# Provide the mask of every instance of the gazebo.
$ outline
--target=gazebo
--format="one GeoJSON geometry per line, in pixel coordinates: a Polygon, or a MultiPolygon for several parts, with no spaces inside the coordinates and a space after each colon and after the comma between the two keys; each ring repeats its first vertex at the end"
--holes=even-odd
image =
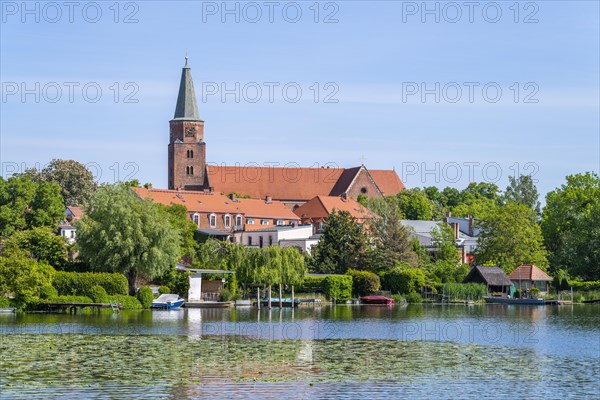
{"type": "Polygon", "coordinates": [[[540,293],[546,293],[549,291],[550,283],[553,279],[538,267],[532,264],[528,264],[526,265],[522,265],[516,268],[508,277],[518,289],[522,291],[534,288],[539,289],[540,293]]]}

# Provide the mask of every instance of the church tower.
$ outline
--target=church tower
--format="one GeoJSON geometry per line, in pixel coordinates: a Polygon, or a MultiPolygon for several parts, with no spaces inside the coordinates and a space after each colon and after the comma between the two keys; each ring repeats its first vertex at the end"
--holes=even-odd
{"type": "Polygon", "coordinates": [[[175,113],[173,119],[169,121],[170,129],[170,138],[168,148],[168,189],[202,190],[206,188],[206,146],[204,140],[204,121],[200,119],[196,99],[190,68],[188,64],[188,57],[186,56],[181,78],[175,113]]]}

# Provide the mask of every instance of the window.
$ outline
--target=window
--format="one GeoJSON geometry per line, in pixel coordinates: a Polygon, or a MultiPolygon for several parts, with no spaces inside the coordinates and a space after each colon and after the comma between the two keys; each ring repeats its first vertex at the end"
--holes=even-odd
{"type": "Polygon", "coordinates": [[[265,219],[262,219],[261,221],[261,225],[267,225],[269,224],[269,220],[265,219]]]}
{"type": "Polygon", "coordinates": [[[276,220],[276,225],[281,226],[281,225],[285,225],[285,220],[276,220]]]}
{"type": "Polygon", "coordinates": [[[193,158],[194,156],[193,150],[187,150],[187,158],[193,158]]]}
{"type": "Polygon", "coordinates": [[[269,246],[272,246],[273,244],[273,237],[271,236],[269,236],[269,246]]]}
{"type": "Polygon", "coordinates": [[[254,219],[251,218],[247,218],[246,220],[246,224],[251,225],[255,224],[254,223],[254,219]]]}
{"type": "Polygon", "coordinates": [[[194,171],[193,166],[190,166],[190,175],[194,175],[194,171]]]}
{"type": "Polygon", "coordinates": [[[240,215],[236,215],[235,218],[235,226],[237,227],[241,227],[242,225],[242,216],[240,215]]]}
{"type": "Polygon", "coordinates": [[[360,190],[362,194],[366,194],[367,192],[368,191],[366,187],[362,187],[360,190]]]}
{"type": "Polygon", "coordinates": [[[259,239],[259,247],[262,248],[263,248],[263,236],[260,236],[259,239]]]}
{"type": "Polygon", "coordinates": [[[194,166],[187,166],[186,169],[186,175],[192,175],[194,174],[193,167],[194,166]]]}
{"type": "Polygon", "coordinates": [[[200,226],[200,215],[197,213],[196,212],[193,216],[193,221],[199,228],[200,226]]]}
{"type": "Polygon", "coordinates": [[[209,219],[209,223],[211,228],[215,228],[217,224],[217,221],[216,214],[212,213],[214,214],[210,214],[209,219]]]}
{"type": "Polygon", "coordinates": [[[224,218],[224,224],[225,228],[230,228],[231,226],[231,216],[229,215],[225,215],[224,218]]]}
{"type": "Polygon", "coordinates": [[[252,238],[250,235],[248,238],[248,245],[251,246],[252,246],[253,243],[252,238]]]}

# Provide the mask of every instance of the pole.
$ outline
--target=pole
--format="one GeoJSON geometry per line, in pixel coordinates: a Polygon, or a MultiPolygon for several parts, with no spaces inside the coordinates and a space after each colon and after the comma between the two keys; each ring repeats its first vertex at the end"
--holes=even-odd
{"type": "Polygon", "coordinates": [[[260,292],[260,287],[257,287],[257,306],[260,310],[261,305],[260,292]]]}
{"type": "Polygon", "coordinates": [[[279,308],[281,309],[283,307],[282,298],[282,286],[280,282],[279,287],[279,308]]]}
{"type": "Polygon", "coordinates": [[[268,307],[270,310],[272,306],[271,293],[272,293],[271,290],[271,285],[268,285],[268,307]]]}
{"type": "Polygon", "coordinates": [[[291,285],[291,293],[292,305],[292,309],[293,309],[295,305],[294,290],[294,285],[291,285]]]}

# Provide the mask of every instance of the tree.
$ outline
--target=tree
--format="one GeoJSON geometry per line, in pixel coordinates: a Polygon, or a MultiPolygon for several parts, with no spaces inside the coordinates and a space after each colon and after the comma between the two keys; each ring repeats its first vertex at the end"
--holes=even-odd
{"type": "Polygon", "coordinates": [[[351,216],[349,212],[345,211],[337,212],[333,211],[329,216],[324,228],[323,234],[320,238],[318,243],[313,249],[313,256],[312,258],[313,266],[317,272],[332,274],[343,274],[349,269],[360,269],[362,270],[370,268],[371,247],[369,243],[367,235],[362,225],[358,224],[355,218],[351,216]]]}
{"type": "Polygon", "coordinates": [[[378,199],[369,204],[373,204],[373,209],[377,209],[378,217],[371,220],[369,226],[369,230],[373,238],[373,243],[376,248],[376,264],[378,270],[389,270],[398,262],[404,262],[417,267],[419,263],[418,255],[412,250],[412,242],[410,231],[401,222],[401,217],[400,210],[392,204],[378,199]]]}
{"type": "Polygon", "coordinates": [[[442,225],[433,229],[431,233],[432,237],[432,243],[437,247],[436,260],[444,261],[449,263],[458,264],[460,260],[460,256],[457,250],[454,236],[454,232],[451,226],[447,224],[442,224],[442,225]]]}
{"type": "Polygon", "coordinates": [[[512,272],[516,267],[522,264],[534,264],[545,270],[548,265],[540,227],[535,221],[535,212],[527,206],[520,204],[510,203],[497,208],[497,212],[485,216],[480,222],[481,231],[475,256],[476,260],[479,265],[490,263],[499,265],[508,273],[512,272]]]}
{"type": "Polygon", "coordinates": [[[25,252],[18,250],[5,251],[0,258],[0,296],[12,295],[17,305],[22,306],[26,304],[34,298],[39,297],[43,288],[51,287],[54,269],[45,262],[41,262],[29,257],[25,252]]]}
{"type": "Polygon", "coordinates": [[[34,227],[45,226],[55,228],[64,216],[63,200],[60,194],[60,188],[54,183],[34,183],[29,176],[14,176],[6,180],[0,177],[0,236],[9,236],[16,232],[34,227]]]}
{"type": "Polygon", "coordinates": [[[141,200],[122,183],[100,187],[92,199],[90,211],[76,223],[80,253],[79,257],[99,271],[121,272],[127,276],[130,294],[135,296],[136,290],[135,284],[139,274],[151,278],[162,275],[174,265],[181,255],[180,237],[177,231],[152,200],[141,200]]]}
{"type": "Polygon", "coordinates": [[[181,250],[182,257],[192,264],[194,263],[195,258],[199,245],[194,237],[197,227],[189,218],[187,209],[185,206],[178,204],[167,206],[161,204],[157,204],[160,210],[165,213],[171,224],[179,233],[180,236],[181,250]]]}
{"type": "Polygon", "coordinates": [[[42,227],[38,227],[30,230],[22,231],[16,233],[8,239],[5,245],[6,249],[11,250],[15,250],[20,249],[25,250],[30,253],[31,257],[42,262],[46,262],[52,266],[57,268],[61,268],[67,260],[67,244],[64,238],[55,234],[50,228],[42,227]]]}
{"type": "Polygon", "coordinates": [[[34,181],[39,182],[51,182],[55,183],[60,187],[65,206],[73,205],[74,206],[86,206],[91,199],[97,187],[92,173],[87,169],[85,165],[73,160],[67,160],[53,159],[42,171],[38,172],[35,169],[26,171],[27,175],[31,176],[34,181]]]}
{"type": "Polygon", "coordinates": [[[541,214],[540,209],[539,194],[531,176],[527,175],[522,175],[517,178],[509,175],[509,185],[506,189],[504,195],[504,201],[508,202],[512,201],[518,204],[523,204],[535,211],[538,218],[541,214]]]}
{"type": "Polygon", "coordinates": [[[429,200],[425,193],[420,188],[415,188],[413,189],[405,189],[396,195],[398,207],[400,211],[405,217],[406,219],[413,220],[431,220],[434,212],[434,207],[433,202],[429,200]]]}
{"type": "Polygon", "coordinates": [[[541,227],[544,237],[545,244],[549,252],[550,263],[553,271],[564,268],[572,276],[592,280],[600,280],[600,272],[600,179],[596,173],[589,172],[565,177],[567,182],[546,196],[546,206],[543,211],[541,227]]]}
{"type": "Polygon", "coordinates": [[[294,287],[302,282],[307,271],[304,255],[297,249],[293,247],[282,248],[282,254],[283,258],[281,276],[282,283],[291,286],[292,306],[294,302],[294,287]]]}

